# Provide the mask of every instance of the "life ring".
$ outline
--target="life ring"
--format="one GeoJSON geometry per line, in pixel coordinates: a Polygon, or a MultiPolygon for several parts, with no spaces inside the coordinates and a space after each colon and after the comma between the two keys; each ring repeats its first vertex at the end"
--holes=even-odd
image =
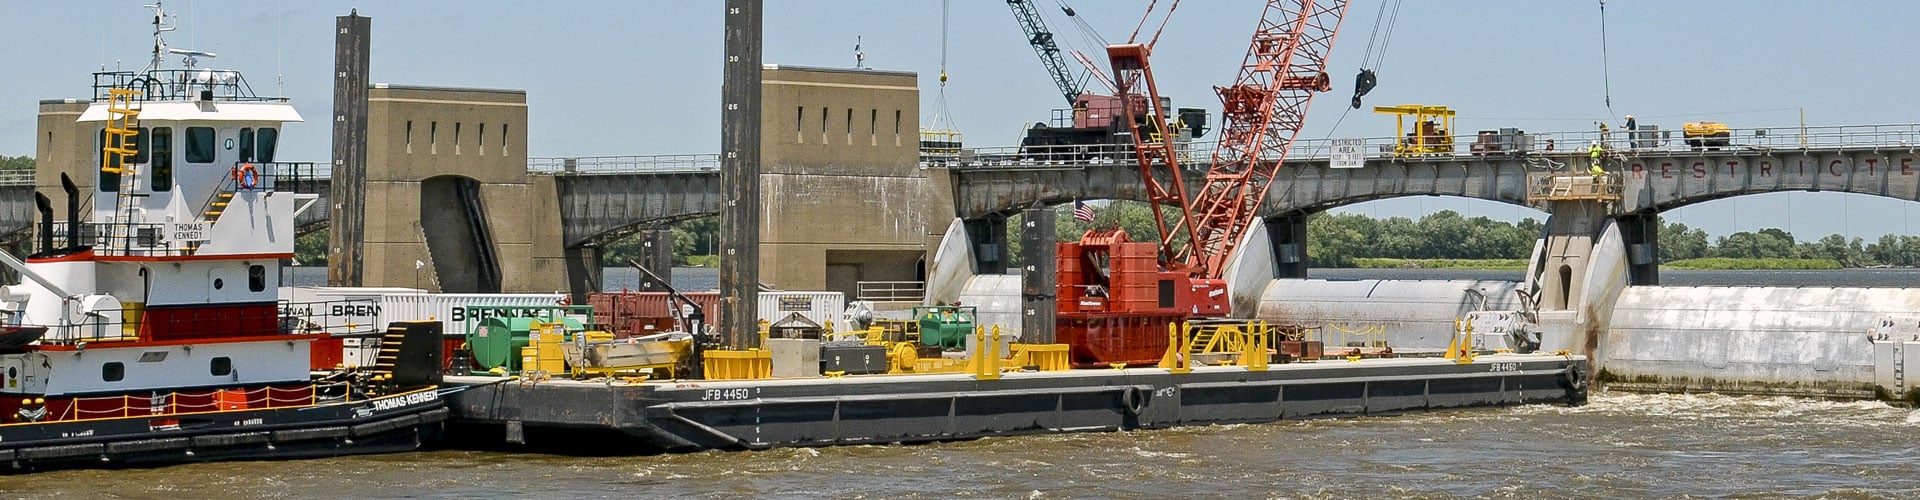
{"type": "Polygon", "coordinates": [[[234,180],[238,186],[244,189],[253,189],[258,185],[259,175],[254,165],[250,163],[244,163],[233,170],[232,175],[234,180]]]}

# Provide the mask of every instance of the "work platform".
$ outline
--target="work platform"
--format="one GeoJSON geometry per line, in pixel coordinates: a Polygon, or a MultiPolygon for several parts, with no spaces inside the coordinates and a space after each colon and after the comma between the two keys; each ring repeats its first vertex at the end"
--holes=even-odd
{"type": "Polygon", "coordinates": [[[1578,201],[1617,202],[1622,199],[1623,189],[1621,175],[1617,173],[1605,173],[1598,175],[1579,173],[1534,173],[1527,176],[1527,201],[1538,208],[1546,209],[1546,202],[1565,201],[1578,201]]]}
{"type": "Polygon", "coordinates": [[[1006,373],[999,380],[977,380],[968,374],[886,375],[731,381],[533,381],[478,377],[447,377],[448,384],[472,386],[448,397],[457,424],[479,437],[496,436],[506,443],[579,446],[563,440],[569,431],[616,431],[639,444],[616,451],[632,453],[939,441],[1013,435],[1143,429],[1365,415],[1522,404],[1582,404],[1586,399],[1585,357],[1577,356],[1496,354],[1479,356],[1467,364],[1439,358],[1340,360],[1274,365],[1264,372],[1233,366],[1198,367],[1182,375],[1158,368],[1139,368],[1006,373]]]}

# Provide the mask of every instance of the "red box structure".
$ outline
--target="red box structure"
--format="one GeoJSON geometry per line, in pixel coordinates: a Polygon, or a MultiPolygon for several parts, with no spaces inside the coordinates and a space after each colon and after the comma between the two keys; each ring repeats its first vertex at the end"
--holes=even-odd
{"type": "Polygon", "coordinates": [[[1095,366],[1117,363],[1136,365],[1157,363],[1168,347],[1169,326],[1197,316],[1220,316],[1228,312],[1224,285],[1218,280],[1196,280],[1186,271],[1161,269],[1157,243],[1131,242],[1122,230],[1090,231],[1079,243],[1058,243],[1056,298],[1056,340],[1070,345],[1071,360],[1077,366],[1095,366]]]}
{"type": "Polygon", "coordinates": [[[328,336],[323,338],[316,339],[311,343],[310,364],[310,369],[316,371],[324,371],[331,370],[340,365],[344,364],[344,339],[328,336]]]}

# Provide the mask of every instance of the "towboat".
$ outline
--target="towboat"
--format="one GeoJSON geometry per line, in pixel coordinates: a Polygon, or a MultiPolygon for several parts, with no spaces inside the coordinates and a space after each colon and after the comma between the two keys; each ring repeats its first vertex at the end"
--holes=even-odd
{"type": "Polygon", "coordinates": [[[325,311],[326,304],[288,305],[277,300],[281,265],[294,254],[295,217],[318,197],[301,191],[312,166],[274,161],[280,129],[302,119],[287,99],[256,96],[239,72],[195,67],[212,53],[168,47],[161,34],[172,29],[159,5],[154,5],[155,44],[151,64],[142,70],[94,73],[93,101],[78,120],[99,131],[99,155],[85,160],[93,181],[83,197],[80,183],[62,173],[65,220],[55,221],[52,198],[36,193],[39,221],[34,252],[22,259],[0,251],[0,261],[23,277],[21,283],[0,287],[0,471],[157,464],[193,461],[303,457],[413,450],[437,435],[446,416],[440,384],[441,332],[436,322],[397,323],[380,332],[366,326],[329,329],[295,311],[325,311]],[[314,342],[357,334],[381,341],[379,361],[364,367],[315,366],[314,342]],[[162,68],[162,58],[185,55],[182,68],[162,68]]]}

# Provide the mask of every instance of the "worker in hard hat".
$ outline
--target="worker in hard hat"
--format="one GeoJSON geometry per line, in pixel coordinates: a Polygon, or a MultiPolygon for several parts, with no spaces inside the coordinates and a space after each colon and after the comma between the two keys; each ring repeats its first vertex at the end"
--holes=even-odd
{"type": "Polygon", "coordinates": [[[1600,182],[1605,174],[1601,161],[1603,153],[1603,149],[1599,141],[1592,141],[1588,150],[1591,163],[1590,172],[1593,176],[1596,183],[1600,182]]]}

